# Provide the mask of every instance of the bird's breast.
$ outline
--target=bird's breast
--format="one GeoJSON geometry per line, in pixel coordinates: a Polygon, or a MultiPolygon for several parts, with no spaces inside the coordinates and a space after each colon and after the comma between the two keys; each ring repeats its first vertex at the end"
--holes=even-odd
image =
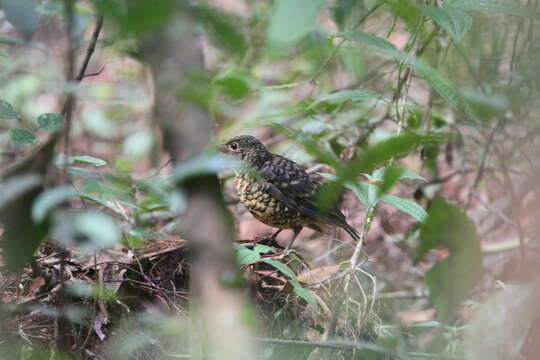
{"type": "Polygon", "coordinates": [[[236,188],[241,202],[250,212],[258,220],[271,226],[283,228],[291,228],[297,225],[297,222],[301,220],[299,215],[295,210],[291,209],[270,195],[269,190],[269,184],[264,182],[259,182],[253,177],[248,174],[242,173],[236,173],[236,188]]]}

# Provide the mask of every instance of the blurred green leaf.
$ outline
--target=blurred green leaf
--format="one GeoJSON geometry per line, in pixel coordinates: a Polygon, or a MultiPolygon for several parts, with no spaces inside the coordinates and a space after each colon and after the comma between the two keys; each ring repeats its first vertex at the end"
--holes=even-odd
{"type": "Polygon", "coordinates": [[[108,19],[118,26],[120,32],[127,34],[132,33],[136,35],[144,35],[151,31],[155,31],[163,27],[177,11],[182,2],[178,2],[166,0],[153,0],[151,5],[145,0],[131,0],[126,2],[105,0],[93,0],[94,4],[100,13],[107,14],[108,19]]]}
{"type": "Polygon", "coordinates": [[[425,222],[428,216],[427,212],[417,203],[411,200],[400,198],[396,196],[388,194],[384,194],[380,200],[383,201],[410,215],[420,222],[425,222]]]}
{"type": "Polygon", "coordinates": [[[330,165],[335,168],[339,166],[339,160],[334,155],[331,151],[327,151],[324,147],[322,142],[317,140],[310,136],[305,136],[306,134],[301,132],[297,132],[293,131],[281,124],[277,123],[272,123],[268,125],[277,131],[282,133],[300,143],[307,152],[312,155],[321,162],[330,165]]]}
{"type": "Polygon", "coordinates": [[[0,101],[0,119],[18,119],[19,115],[8,102],[1,100],[0,101]]]}
{"type": "Polygon", "coordinates": [[[246,46],[246,42],[242,33],[240,24],[242,20],[239,18],[226,13],[222,10],[217,9],[201,2],[196,2],[194,6],[192,6],[190,10],[210,31],[210,35],[214,37],[217,45],[226,49],[233,53],[236,53],[242,55],[244,53],[246,46]]]}
{"type": "Polygon", "coordinates": [[[82,199],[90,201],[102,206],[108,209],[114,210],[108,202],[104,199],[98,197],[91,194],[85,193],[77,193],[76,195],[80,197],[82,199]]]}
{"type": "Polygon", "coordinates": [[[412,68],[419,75],[445,100],[453,107],[456,109],[460,109],[465,105],[460,92],[453,82],[452,82],[431,66],[421,59],[418,58],[413,55],[399,51],[393,51],[385,50],[385,52],[392,55],[397,60],[412,68]]]}
{"type": "Polygon", "coordinates": [[[346,32],[340,33],[336,36],[341,36],[347,39],[358,43],[362,43],[374,46],[383,49],[396,50],[396,47],[392,43],[385,39],[375,35],[363,32],[357,31],[350,31],[346,32]]]}
{"type": "Polygon", "coordinates": [[[43,191],[35,200],[33,204],[32,211],[32,218],[34,222],[39,223],[43,221],[46,217],[54,208],[72,198],[76,193],[72,186],[62,186],[43,191]]]}
{"type": "Polygon", "coordinates": [[[8,36],[0,35],[0,44],[11,45],[20,45],[25,43],[22,40],[8,36]]]}
{"type": "Polygon", "coordinates": [[[381,96],[378,92],[370,90],[361,90],[344,90],[333,93],[322,97],[318,99],[309,105],[307,109],[313,108],[322,102],[327,102],[335,104],[342,103],[348,100],[355,101],[362,101],[375,98],[379,98],[381,96]]]}
{"type": "Polygon", "coordinates": [[[239,100],[244,98],[250,94],[251,88],[250,81],[246,70],[238,68],[230,68],[220,73],[214,77],[213,82],[222,92],[234,99],[239,100]]]}
{"type": "Polygon", "coordinates": [[[367,182],[360,181],[354,184],[346,184],[345,186],[351,190],[361,201],[367,210],[374,206],[379,202],[381,192],[378,186],[374,184],[367,182]]]}
{"type": "Polygon", "coordinates": [[[154,144],[154,137],[152,132],[148,129],[145,130],[137,131],[131,134],[125,138],[123,145],[123,153],[127,156],[134,158],[140,158],[148,155],[151,151],[154,144]]]}
{"type": "Polygon", "coordinates": [[[315,304],[315,300],[311,292],[306,289],[302,287],[297,278],[295,273],[286,265],[276,260],[272,259],[263,259],[262,261],[272,266],[281,272],[289,278],[292,285],[296,294],[301,297],[305,300],[310,304],[315,304]]]}
{"type": "MultiPolygon", "coordinates": [[[[388,192],[394,187],[396,183],[400,181],[401,177],[404,172],[403,168],[396,166],[389,166],[384,168],[385,170],[381,173],[376,175],[382,175],[382,179],[380,181],[379,187],[380,189],[380,193],[383,194],[388,192]]],[[[371,176],[371,177],[375,178],[374,174],[378,172],[376,169],[371,176]]]]}
{"type": "Polygon", "coordinates": [[[503,114],[509,107],[509,102],[506,96],[494,94],[487,95],[480,92],[468,90],[470,91],[462,91],[462,97],[468,104],[471,114],[480,120],[487,121],[503,114]]]}
{"type": "Polygon", "coordinates": [[[420,13],[416,5],[416,0],[386,0],[385,3],[390,6],[390,7],[395,14],[401,18],[411,27],[417,25],[420,19],[420,13]]]}
{"type": "Polygon", "coordinates": [[[331,9],[334,20],[338,26],[341,31],[346,28],[347,21],[349,18],[354,19],[355,11],[357,9],[365,9],[365,3],[354,0],[336,0],[334,5],[331,9]]]}
{"type": "Polygon", "coordinates": [[[377,181],[383,181],[385,175],[389,168],[398,169],[399,173],[398,181],[409,179],[416,180],[421,180],[425,181],[425,178],[407,169],[401,167],[395,166],[391,166],[393,167],[384,167],[376,170],[372,173],[372,177],[377,181]]]}
{"type": "Polygon", "coordinates": [[[302,127],[302,133],[307,134],[311,136],[318,137],[328,133],[331,131],[332,127],[327,123],[326,119],[322,118],[315,118],[314,120],[310,121],[309,121],[304,125],[302,127]]]}
{"type": "Polygon", "coordinates": [[[443,4],[443,8],[451,8],[466,11],[484,11],[496,13],[512,15],[535,18],[539,17],[537,13],[532,9],[522,6],[519,2],[512,0],[446,0],[443,4]]]}
{"type": "Polygon", "coordinates": [[[34,145],[38,142],[37,137],[30,131],[26,129],[20,128],[12,128],[9,132],[11,140],[14,146],[19,147],[34,145]]]}
{"type": "MultiPolygon", "coordinates": [[[[356,181],[352,181],[344,183],[344,186],[352,191],[363,204],[368,209],[377,204],[379,200],[380,196],[380,190],[377,185],[367,182],[355,180],[356,181]]],[[[327,173],[319,173],[319,175],[329,180],[339,183],[339,179],[335,175],[327,173]]]]}
{"type": "Polygon", "coordinates": [[[61,129],[64,122],[64,118],[62,114],[56,113],[46,113],[40,115],[37,120],[40,129],[50,132],[55,132],[61,129]]]}
{"type": "Polygon", "coordinates": [[[444,29],[456,43],[459,43],[465,34],[470,28],[472,24],[472,18],[467,14],[461,10],[448,7],[441,8],[432,6],[418,5],[419,9],[427,16],[444,29]]]}
{"type": "Polygon", "coordinates": [[[81,252],[86,253],[98,251],[105,248],[112,247],[120,241],[120,233],[115,221],[112,217],[104,213],[100,213],[91,211],[84,212],[64,211],[57,211],[54,215],[54,225],[51,237],[66,247],[75,247],[81,252]]]}
{"type": "Polygon", "coordinates": [[[205,154],[182,164],[178,165],[174,172],[173,176],[174,182],[182,182],[195,177],[211,174],[215,174],[227,170],[232,170],[237,169],[242,165],[241,162],[229,156],[222,154],[205,154]]]}
{"type": "Polygon", "coordinates": [[[274,7],[274,11],[270,19],[270,24],[268,30],[268,39],[271,46],[285,46],[299,40],[312,29],[319,14],[325,2],[324,0],[279,0],[274,7]]]}
{"type": "Polygon", "coordinates": [[[22,175],[0,181],[0,209],[19,197],[22,194],[30,190],[41,186],[42,182],[42,177],[36,174],[28,174],[26,175],[22,175]]]}
{"type": "Polygon", "coordinates": [[[108,164],[105,160],[91,156],[85,155],[76,155],[78,156],[73,156],[69,157],[68,161],[69,165],[77,162],[96,166],[97,167],[104,166],[108,164]]]}
{"type": "Polygon", "coordinates": [[[32,222],[30,215],[32,202],[39,193],[42,187],[43,177],[36,174],[14,175],[13,176],[0,182],[0,224],[4,231],[0,239],[0,246],[3,251],[3,259],[9,271],[18,272],[28,263],[39,246],[47,231],[47,224],[36,224],[32,222]]]}
{"type": "Polygon", "coordinates": [[[426,274],[426,282],[430,291],[431,297],[436,309],[440,320],[447,323],[451,321],[459,305],[467,298],[479,279],[482,263],[482,258],[479,240],[474,223],[470,220],[463,210],[457,206],[449,203],[442,199],[437,198],[431,201],[428,211],[428,217],[421,229],[420,236],[420,243],[417,250],[420,257],[424,257],[431,249],[444,248],[449,250],[450,254],[447,258],[436,263],[426,274]]]}
{"type": "Polygon", "coordinates": [[[442,138],[430,135],[429,136],[410,133],[391,138],[374,145],[346,166],[335,165],[337,181],[324,186],[321,192],[321,197],[322,203],[328,205],[338,191],[340,184],[354,184],[361,174],[369,174],[378,166],[387,162],[393,158],[405,155],[423,144],[435,142],[440,142],[442,138]]]}
{"type": "Polygon", "coordinates": [[[6,18],[25,39],[29,40],[30,38],[37,29],[40,23],[40,16],[36,9],[37,5],[33,0],[0,0],[0,7],[2,8],[6,18]]]}

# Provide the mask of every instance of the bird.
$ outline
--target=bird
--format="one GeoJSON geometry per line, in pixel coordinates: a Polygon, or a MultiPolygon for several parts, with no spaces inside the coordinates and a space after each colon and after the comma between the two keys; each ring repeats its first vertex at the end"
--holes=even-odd
{"type": "Polygon", "coordinates": [[[322,232],[327,225],[340,227],[350,235],[357,242],[360,238],[359,232],[348,224],[342,212],[336,208],[323,207],[319,204],[318,196],[323,184],[315,174],[307,173],[301,165],[283,156],[272,153],[254,136],[246,135],[239,135],[217,146],[219,151],[241,161],[245,165],[235,170],[235,176],[236,190],[242,203],[255,218],[265,224],[279,229],[271,237],[272,241],[284,229],[293,229],[293,236],[286,249],[290,249],[301,230],[306,227],[322,232]]]}

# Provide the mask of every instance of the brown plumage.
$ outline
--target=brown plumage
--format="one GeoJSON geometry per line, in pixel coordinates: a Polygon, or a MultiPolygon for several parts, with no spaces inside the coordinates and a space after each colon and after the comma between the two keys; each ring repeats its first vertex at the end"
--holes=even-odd
{"type": "Polygon", "coordinates": [[[253,136],[242,135],[234,138],[219,147],[220,151],[236,157],[249,165],[244,169],[236,172],[236,188],[242,204],[260,221],[268,225],[280,229],[273,235],[273,239],[283,229],[293,229],[294,236],[287,248],[291,247],[298,233],[306,226],[321,232],[321,225],[329,225],[341,227],[355,240],[359,240],[359,232],[347,223],[344,216],[338,209],[330,208],[322,208],[318,203],[318,192],[323,184],[313,175],[308,173],[298,164],[282,156],[269,152],[263,144],[253,136]]]}

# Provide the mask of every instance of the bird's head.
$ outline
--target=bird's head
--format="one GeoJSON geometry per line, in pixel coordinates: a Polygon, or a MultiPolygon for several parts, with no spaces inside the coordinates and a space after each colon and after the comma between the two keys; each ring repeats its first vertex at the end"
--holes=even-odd
{"type": "Polygon", "coordinates": [[[262,165],[262,164],[270,154],[266,148],[259,140],[252,136],[246,135],[242,135],[233,138],[224,143],[219,146],[219,152],[225,153],[243,161],[245,161],[251,165],[256,166],[262,165]]]}

